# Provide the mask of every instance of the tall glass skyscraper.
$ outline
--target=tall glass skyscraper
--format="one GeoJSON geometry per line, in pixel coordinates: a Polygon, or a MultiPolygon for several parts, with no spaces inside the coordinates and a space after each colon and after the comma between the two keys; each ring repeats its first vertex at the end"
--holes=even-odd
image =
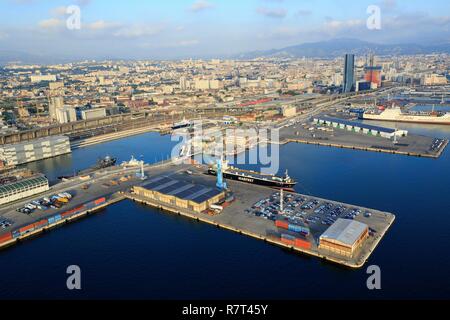
{"type": "Polygon", "coordinates": [[[346,54],[345,56],[344,77],[343,92],[345,93],[355,91],[354,89],[355,83],[354,79],[355,61],[355,55],[353,54],[346,54]]]}

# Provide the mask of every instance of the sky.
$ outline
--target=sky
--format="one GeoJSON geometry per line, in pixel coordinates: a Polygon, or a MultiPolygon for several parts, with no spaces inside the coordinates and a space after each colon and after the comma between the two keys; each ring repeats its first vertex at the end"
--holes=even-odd
{"type": "Polygon", "coordinates": [[[99,58],[150,59],[224,56],[260,50],[266,50],[304,43],[340,38],[354,38],[379,43],[414,43],[423,44],[450,43],[450,1],[446,0],[235,0],[134,0],[121,1],[100,0],[0,0],[0,51],[22,52],[31,54],[63,58],[99,58]],[[68,6],[79,6],[81,20],[80,29],[67,28],[67,20],[76,21],[73,15],[67,13],[68,6]],[[368,10],[369,5],[380,9],[379,28],[367,28],[367,20],[374,17],[368,10]]]}

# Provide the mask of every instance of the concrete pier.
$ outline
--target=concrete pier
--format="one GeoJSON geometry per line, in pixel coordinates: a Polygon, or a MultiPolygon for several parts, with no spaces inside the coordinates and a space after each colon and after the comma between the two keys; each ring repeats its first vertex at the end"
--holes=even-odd
{"type": "MultiPolygon", "coordinates": [[[[16,223],[10,228],[0,232],[0,238],[8,232],[16,234],[15,238],[0,244],[0,249],[8,247],[13,244],[43,233],[51,229],[77,220],[99,210],[105,209],[110,205],[126,199],[151,206],[159,209],[220,228],[251,237],[298,253],[316,257],[351,268],[360,268],[365,264],[395,220],[395,215],[380,211],[304,195],[301,196],[318,202],[344,206],[348,208],[359,208],[362,212],[371,211],[371,218],[357,217],[358,221],[365,223],[372,229],[376,230],[376,235],[369,237],[362,248],[351,258],[342,257],[319,249],[317,240],[324,231],[321,226],[311,229],[311,248],[307,249],[285,244],[270,234],[277,231],[273,221],[267,220],[248,213],[248,209],[262,199],[269,197],[278,191],[273,189],[261,186],[233,181],[228,181],[230,187],[236,200],[223,210],[220,214],[213,216],[203,213],[199,213],[183,208],[138,196],[131,192],[133,186],[146,185],[135,175],[139,169],[112,168],[103,172],[96,173],[90,182],[92,186],[87,190],[81,189],[85,182],[81,182],[76,179],[53,187],[50,194],[55,194],[65,191],[71,191],[75,196],[68,206],[51,212],[36,212],[31,216],[27,216],[14,210],[35,199],[29,199],[7,206],[0,207],[0,217],[9,219],[16,223]],[[90,203],[103,196],[106,200],[94,208],[89,206],[76,213],[44,226],[34,228],[29,232],[22,232],[18,237],[16,232],[51,216],[59,215],[77,208],[83,208],[86,203],[90,203]],[[117,183],[118,179],[125,175],[129,176],[135,177],[122,183],[117,183]]],[[[203,166],[182,165],[176,166],[169,162],[146,167],[146,175],[151,177],[166,176],[179,180],[211,187],[215,187],[215,178],[204,174],[207,168],[203,166]]],[[[41,195],[35,198],[41,198],[49,195],[41,195]]]]}

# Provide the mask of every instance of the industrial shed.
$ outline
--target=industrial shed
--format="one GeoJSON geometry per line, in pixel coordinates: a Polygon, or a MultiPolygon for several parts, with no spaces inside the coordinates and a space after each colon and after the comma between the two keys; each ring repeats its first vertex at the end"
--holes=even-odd
{"type": "Polygon", "coordinates": [[[0,186],[0,205],[1,205],[15,201],[35,195],[49,190],[49,183],[48,179],[44,176],[40,175],[25,179],[15,182],[0,186]]]}
{"type": "Polygon", "coordinates": [[[374,136],[377,136],[389,139],[393,138],[394,136],[401,137],[408,135],[408,131],[404,130],[394,129],[377,126],[356,122],[346,120],[337,118],[329,117],[319,117],[313,119],[314,123],[321,125],[331,126],[332,127],[357,133],[361,133],[374,136]]]}
{"type": "Polygon", "coordinates": [[[226,193],[216,188],[175,180],[165,176],[152,179],[144,187],[134,187],[133,192],[134,194],[159,202],[180,208],[189,210],[200,213],[210,208],[210,206],[224,200],[226,193]]]}
{"type": "Polygon", "coordinates": [[[329,251],[347,257],[352,257],[356,251],[356,250],[360,248],[369,235],[369,229],[367,225],[353,220],[343,219],[339,219],[323,233],[320,239],[319,249],[329,251]]]}

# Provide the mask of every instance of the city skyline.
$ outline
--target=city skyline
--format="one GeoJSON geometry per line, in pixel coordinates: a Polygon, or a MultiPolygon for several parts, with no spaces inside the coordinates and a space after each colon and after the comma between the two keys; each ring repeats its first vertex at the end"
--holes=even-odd
{"type": "Polygon", "coordinates": [[[250,0],[239,4],[235,1],[172,1],[168,4],[151,1],[128,1],[127,4],[100,0],[49,1],[45,0],[5,0],[0,3],[0,10],[9,14],[2,17],[0,25],[0,51],[14,51],[61,59],[103,58],[120,59],[150,59],[223,56],[229,56],[257,50],[267,50],[305,43],[348,37],[376,43],[408,43],[433,44],[450,42],[450,16],[443,13],[449,11],[449,3],[444,1],[430,1],[425,4],[397,0],[362,1],[357,4],[330,0],[315,3],[310,1],[270,0],[250,0]],[[81,10],[81,30],[69,30],[65,24],[69,16],[66,10],[69,5],[77,5],[81,10]],[[367,24],[369,6],[377,6],[381,12],[380,29],[368,29],[367,24]]]}

